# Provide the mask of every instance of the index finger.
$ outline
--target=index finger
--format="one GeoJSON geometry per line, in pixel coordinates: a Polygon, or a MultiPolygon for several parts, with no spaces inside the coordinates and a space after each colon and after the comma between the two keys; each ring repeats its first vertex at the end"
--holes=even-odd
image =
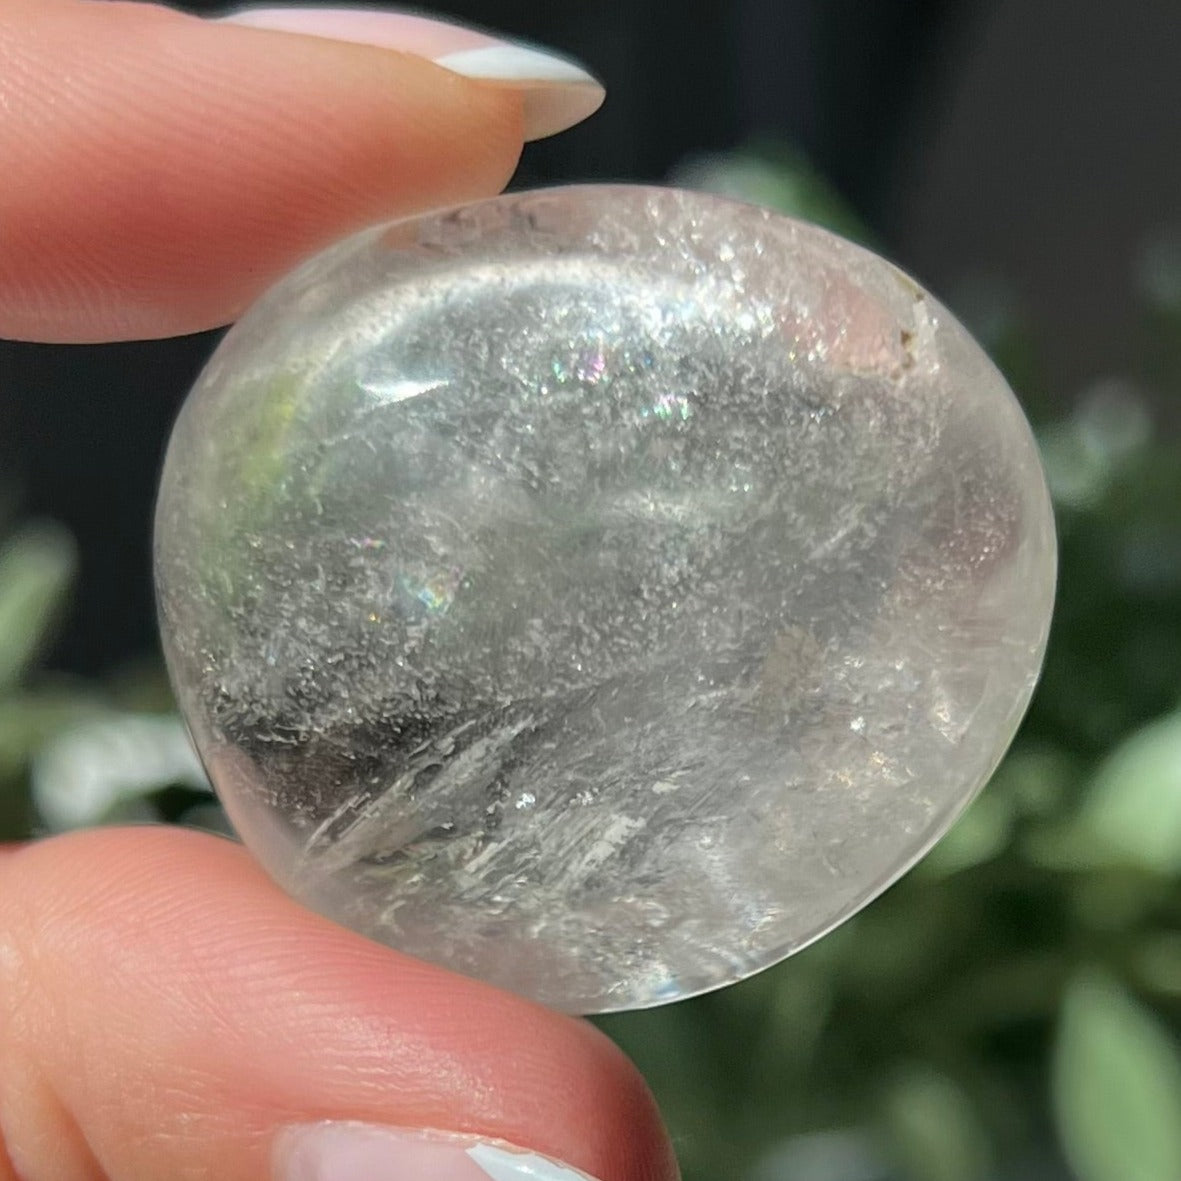
{"type": "MultiPolygon", "coordinates": [[[[323,34],[329,22],[305,22],[300,33],[203,20],[153,5],[79,0],[0,0],[0,296],[0,336],[46,342],[152,338],[196,331],[228,323],[264,287],[303,256],[368,223],[496,193],[510,178],[526,135],[556,128],[525,126],[538,89],[502,77],[505,54],[484,43],[473,51],[470,31],[376,14],[333,39],[323,34]],[[395,50],[400,38],[411,52],[395,50]]],[[[590,112],[602,94],[587,75],[587,84],[569,122],[590,112]]],[[[511,61],[546,62],[545,56],[518,51],[511,61]]],[[[552,85],[571,87],[569,70],[552,85]]]]}

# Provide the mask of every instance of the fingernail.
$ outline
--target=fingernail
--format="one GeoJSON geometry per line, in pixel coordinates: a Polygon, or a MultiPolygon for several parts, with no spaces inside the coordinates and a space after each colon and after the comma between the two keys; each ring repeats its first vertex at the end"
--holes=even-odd
{"type": "Polygon", "coordinates": [[[390,1128],[351,1122],[329,1122],[291,1127],[279,1134],[274,1155],[274,1181],[490,1181],[594,1181],[584,1173],[539,1154],[507,1144],[445,1133],[390,1128]]]}
{"type": "Polygon", "coordinates": [[[602,85],[578,63],[548,51],[458,25],[411,14],[366,8],[244,8],[219,18],[230,23],[371,45],[425,57],[442,67],[469,78],[519,91],[523,99],[526,140],[540,139],[569,128],[595,112],[606,96],[602,85]]]}

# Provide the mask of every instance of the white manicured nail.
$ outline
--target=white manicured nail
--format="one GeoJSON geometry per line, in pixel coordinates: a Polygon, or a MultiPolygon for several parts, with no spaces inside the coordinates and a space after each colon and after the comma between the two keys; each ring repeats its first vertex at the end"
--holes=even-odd
{"type": "Polygon", "coordinates": [[[229,23],[361,43],[422,56],[451,71],[471,79],[520,91],[523,100],[526,139],[535,140],[560,132],[590,116],[601,104],[606,94],[601,84],[580,65],[560,55],[457,25],[420,16],[377,9],[268,7],[243,9],[220,18],[229,23]]]}
{"type": "Polygon", "coordinates": [[[541,1155],[505,1144],[445,1133],[389,1128],[349,1122],[328,1122],[287,1128],[276,1141],[273,1181],[594,1181],[585,1173],[541,1155]]]}
{"type": "Polygon", "coordinates": [[[468,77],[520,90],[523,96],[526,140],[536,140],[558,133],[586,119],[600,107],[606,94],[602,85],[576,63],[550,53],[520,45],[505,43],[458,51],[434,59],[438,65],[468,77]]]}

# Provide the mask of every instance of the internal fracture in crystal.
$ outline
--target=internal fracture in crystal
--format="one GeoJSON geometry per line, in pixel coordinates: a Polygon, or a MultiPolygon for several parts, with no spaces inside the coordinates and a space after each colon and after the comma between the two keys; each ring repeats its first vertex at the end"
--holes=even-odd
{"type": "Polygon", "coordinates": [[[163,638],[178,697],[202,757],[240,834],[281,885],[316,909],[373,938],[573,1012],[646,1006],[719,986],[765,967],[834,927],[887,886],[945,831],[992,772],[1024,711],[1039,670],[1053,595],[1055,550],[1049,503],[1030,429],[1000,375],[944,307],[886,261],[819,229],[714,197],[644,188],[590,187],[521,194],[368,231],[314,259],[268,294],[226,337],[183,410],[168,452],[158,509],[156,563],[163,638]]]}

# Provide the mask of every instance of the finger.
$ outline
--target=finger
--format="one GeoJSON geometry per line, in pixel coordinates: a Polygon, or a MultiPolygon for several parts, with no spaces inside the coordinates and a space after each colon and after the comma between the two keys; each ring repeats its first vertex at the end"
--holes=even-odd
{"type": "Polygon", "coordinates": [[[451,62],[452,69],[411,52],[392,52],[400,24],[386,22],[379,46],[352,41],[356,27],[330,39],[326,26],[301,33],[202,20],[152,5],[70,0],[0,0],[0,243],[0,336],[48,341],[150,338],[194,331],[226,323],[283,270],[331,240],[374,221],[496,193],[508,182],[523,143],[525,94],[535,103],[539,84],[465,77],[497,71],[464,30],[450,33],[455,51],[445,54],[446,25],[429,44],[414,23],[401,25],[408,47],[451,62]]]}
{"type": "Polygon", "coordinates": [[[255,7],[239,11],[223,19],[260,28],[278,29],[363,43],[410,53],[433,60],[451,70],[517,91],[523,104],[525,140],[536,140],[561,132],[593,114],[603,102],[604,90],[595,78],[571,60],[520,43],[508,42],[472,29],[406,13],[391,13],[376,9],[255,7]]]}
{"type": "Polygon", "coordinates": [[[187,831],[147,829],[96,831],[29,846],[0,862],[0,1128],[15,1177],[61,1181],[154,1181],[166,1177],[293,1181],[517,1181],[511,1163],[530,1160],[497,1145],[504,1141],[554,1164],[519,1176],[547,1181],[673,1181],[677,1170],[644,1083],[617,1050],[588,1025],[377,946],[305,911],[278,892],[237,845],[187,831]]]}

